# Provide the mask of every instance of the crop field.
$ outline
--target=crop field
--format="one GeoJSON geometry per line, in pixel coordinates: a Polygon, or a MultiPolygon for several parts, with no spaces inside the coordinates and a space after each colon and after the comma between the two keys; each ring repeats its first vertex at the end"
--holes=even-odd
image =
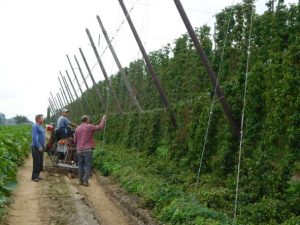
{"type": "MultiPolygon", "coordinates": [[[[45,121],[37,114],[35,121],[50,135],[50,143],[44,148],[41,136],[38,151],[33,148],[33,157],[37,158],[44,153],[44,166],[40,177],[31,180],[33,158],[29,157],[31,135],[29,126],[0,126],[0,217],[5,225],[159,225],[300,225],[300,1],[274,0],[262,1],[248,0],[236,1],[215,13],[210,20],[214,26],[205,23],[193,25],[190,17],[192,9],[185,11],[180,0],[174,0],[175,5],[168,10],[177,10],[179,20],[184,29],[182,33],[158,49],[144,50],[152,45],[151,38],[161,37],[143,27],[135,29],[134,6],[140,4],[150,7],[150,2],[142,3],[118,0],[125,16],[116,31],[106,30],[99,15],[94,18],[100,26],[100,31],[85,29],[87,43],[73,52],[69,51],[64,57],[66,68],[58,68],[59,76],[55,84],[48,87],[45,121]],[[136,57],[129,57],[129,53],[136,50],[119,42],[125,36],[134,39],[139,50],[136,57]],[[116,45],[117,34],[123,26],[128,26],[127,31],[121,34],[116,45]],[[93,173],[89,180],[78,176],[83,171],[87,174],[93,173]],[[122,55],[127,55],[128,64],[124,68],[125,61],[122,55]],[[82,166],[84,160],[89,161],[93,164],[82,166]],[[109,58],[111,66],[110,75],[107,68],[109,58]],[[153,36],[146,39],[147,32],[153,36]],[[128,12],[129,3],[134,3],[128,12]]],[[[9,124],[3,115],[1,124],[9,124]]],[[[149,16],[148,26],[155,20],[149,16]]],[[[15,117],[15,123],[20,122],[21,117],[15,117]]]]}
{"type": "Polygon", "coordinates": [[[28,156],[31,137],[30,136],[30,126],[26,125],[22,125],[20,126],[0,126],[0,219],[5,210],[4,206],[11,201],[10,197],[12,190],[14,190],[17,184],[16,175],[18,166],[22,165],[25,157],[28,156]]]}

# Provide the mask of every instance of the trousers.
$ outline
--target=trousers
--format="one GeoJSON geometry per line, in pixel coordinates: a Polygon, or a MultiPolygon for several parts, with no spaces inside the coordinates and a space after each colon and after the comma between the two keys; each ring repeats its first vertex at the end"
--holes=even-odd
{"type": "Polygon", "coordinates": [[[91,151],[87,151],[79,152],[77,154],[78,162],[78,166],[79,180],[82,181],[88,181],[90,177],[92,168],[92,164],[93,154],[92,149],[91,151]]]}
{"type": "Polygon", "coordinates": [[[30,179],[35,180],[33,179],[38,179],[40,175],[40,173],[43,169],[43,152],[40,152],[37,147],[33,147],[31,148],[32,152],[33,163],[32,178],[30,179]]]}

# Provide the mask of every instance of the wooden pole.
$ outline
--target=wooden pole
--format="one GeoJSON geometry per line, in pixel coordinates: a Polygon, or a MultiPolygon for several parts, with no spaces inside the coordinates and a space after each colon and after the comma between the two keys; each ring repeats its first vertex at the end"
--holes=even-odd
{"type": "Polygon", "coordinates": [[[67,76],[72,88],[74,93],[76,97],[76,99],[75,103],[77,106],[77,108],[78,112],[82,114],[83,113],[83,109],[82,106],[79,101],[79,97],[78,96],[75,88],[71,79],[67,70],[65,70],[67,76]]]}
{"type": "Polygon", "coordinates": [[[59,103],[62,109],[63,107],[64,109],[64,106],[60,98],[59,93],[56,93],[57,98],[59,103]]]}
{"type": "MultiPolygon", "coordinates": [[[[142,113],[142,108],[141,108],[137,98],[132,88],[128,78],[120,62],[119,58],[118,58],[113,46],[112,45],[104,26],[99,16],[100,15],[97,15],[97,19],[103,34],[105,38],[113,57],[118,67],[124,82],[127,89],[131,98],[139,113],[142,113]]],[[[87,34],[90,40],[92,40],[90,33],[88,29],[86,29],[87,34]]],[[[92,46],[95,43],[91,42],[92,46]]]]}
{"type": "Polygon", "coordinates": [[[89,90],[89,88],[83,73],[80,65],[78,60],[77,59],[77,58],[74,54],[74,58],[78,67],[80,73],[86,87],[86,90],[89,90]]]}
{"type": "Polygon", "coordinates": [[[122,109],[120,103],[114,90],[110,79],[109,78],[103,63],[97,50],[93,40],[91,36],[89,36],[89,39],[91,44],[96,57],[101,70],[104,76],[107,83],[107,85],[117,105],[118,111],[122,113],[122,109]]]}
{"type": "Polygon", "coordinates": [[[95,87],[96,92],[98,97],[100,101],[100,110],[103,110],[104,105],[104,101],[102,95],[99,90],[99,86],[97,85],[95,81],[92,73],[89,66],[84,54],[81,48],[79,48],[79,50],[85,65],[91,79],[94,87],[95,87]]]}
{"type": "Polygon", "coordinates": [[[87,99],[85,98],[84,98],[82,89],[76,73],[75,72],[74,68],[68,55],[66,55],[68,61],[74,76],[80,92],[81,94],[81,98],[84,102],[85,106],[86,109],[91,112],[90,107],[90,106],[87,99]]]}
{"type": "Polygon", "coordinates": [[[71,99],[68,99],[67,96],[64,85],[62,83],[60,79],[60,77],[58,77],[59,82],[62,90],[65,98],[67,102],[67,106],[68,105],[72,102],[71,99]]]}
{"type": "Polygon", "coordinates": [[[192,40],[198,54],[211,80],[213,88],[216,89],[216,93],[225,113],[226,116],[230,124],[232,130],[235,136],[239,138],[240,136],[240,130],[237,125],[235,120],[234,119],[228,104],[226,100],[223,92],[219,85],[217,77],[211,65],[199,40],[198,39],[196,34],[183,7],[180,0],[174,0],[176,6],[183,21],[192,40]]]}
{"type": "Polygon", "coordinates": [[[61,95],[65,106],[69,105],[68,104],[63,93],[62,89],[60,88],[59,87],[60,93],[61,95]]]}
{"type": "MultiPolygon", "coordinates": [[[[76,62],[78,69],[83,80],[87,91],[91,90],[90,89],[88,86],[88,85],[85,78],[82,70],[78,60],[76,56],[74,54],[74,58],[76,62]]],[[[93,110],[96,114],[97,110],[96,111],[94,107],[92,107],[92,108],[91,113],[94,113],[92,112],[93,110]]],[[[88,96],[86,96],[87,98],[87,105],[90,105],[88,101],[88,99],[89,101],[88,96]]],[[[93,106],[94,106],[94,104],[90,104],[93,106]]]]}
{"type": "Polygon", "coordinates": [[[53,115],[55,118],[56,120],[57,116],[58,111],[56,110],[54,105],[52,101],[51,102],[51,98],[48,99],[53,111],[53,115]]]}
{"type": "Polygon", "coordinates": [[[71,79],[67,70],[65,70],[67,76],[72,88],[74,93],[76,97],[77,100],[78,98],[78,96],[75,88],[71,79]]]}
{"type": "Polygon", "coordinates": [[[54,103],[57,110],[58,111],[60,111],[60,108],[57,102],[56,101],[56,100],[53,95],[51,91],[50,94],[54,103]]]}
{"type": "Polygon", "coordinates": [[[65,78],[62,74],[61,72],[60,72],[62,80],[64,84],[69,97],[69,98],[72,104],[73,101],[74,103],[74,99],[71,93],[68,85],[65,78]]]}
{"type": "Polygon", "coordinates": [[[169,101],[161,84],[159,80],[151,62],[148,56],[139,36],[133,23],[125,5],[123,1],[124,0],[119,0],[119,2],[126,18],[134,36],[137,43],[143,56],[149,72],[159,93],[160,97],[161,100],[164,106],[169,112],[171,120],[172,123],[175,128],[177,127],[177,123],[176,118],[170,107],[169,101]]]}
{"type": "Polygon", "coordinates": [[[50,105],[53,116],[57,115],[56,114],[56,110],[52,103],[52,102],[50,98],[48,98],[49,105],[50,105]]]}
{"type": "Polygon", "coordinates": [[[82,96],[83,92],[81,88],[81,86],[78,79],[74,69],[68,55],[66,55],[68,61],[74,76],[80,91],[80,92],[82,96]]]}

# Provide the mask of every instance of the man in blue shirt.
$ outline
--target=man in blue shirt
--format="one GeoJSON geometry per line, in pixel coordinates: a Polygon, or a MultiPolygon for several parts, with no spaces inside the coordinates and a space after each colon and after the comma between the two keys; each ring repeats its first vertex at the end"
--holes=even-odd
{"type": "Polygon", "coordinates": [[[62,111],[62,115],[58,118],[56,130],[57,134],[57,138],[58,140],[66,138],[71,136],[71,133],[70,126],[75,127],[77,127],[77,125],[71,122],[68,118],[69,114],[69,110],[65,108],[62,111]]]}
{"type": "Polygon", "coordinates": [[[68,118],[69,114],[69,110],[65,108],[62,111],[62,115],[58,118],[57,125],[56,129],[58,130],[62,128],[65,128],[70,126],[77,127],[77,125],[71,122],[68,118]]]}
{"type": "Polygon", "coordinates": [[[35,119],[36,123],[32,126],[32,142],[31,146],[32,150],[33,166],[32,175],[32,180],[36,182],[40,181],[41,180],[40,175],[41,170],[42,172],[43,166],[43,154],[45,147],[45,132],[41,125],[45,122],[44,121],[43,115],[39,114],[40,115],[36,115],[35,119]]]}

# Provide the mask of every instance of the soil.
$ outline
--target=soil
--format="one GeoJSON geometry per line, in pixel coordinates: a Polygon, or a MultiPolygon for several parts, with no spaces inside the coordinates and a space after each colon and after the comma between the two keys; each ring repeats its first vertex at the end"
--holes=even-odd
{"type": "Polygon", "coordinates": [[[293,181],[300,182],[300,171],[295,171],[297,172],[294,172],[292,179],[293,181]]]}
{"type": "Polygon", "coordinates": [[[45,160],[45,171],[41,173],[42,180],[38,183],[31,181],[32,160],[28,159],[18,173],[18,187],[13,194],[13,202],[10,206],[8,213],[5,219],[5,225],[106,225],[141,225],[145,224],[154,225],[158,224],[152,217],[150,212],[139,207],[139,200],[122,190],[116,182],[111,178],[103,177],[98,173],[93,173],[93,176],[89,182],[89,186],[85,187],[78,184],[78,179],[69,178],[64,171],[51,168],[49,160],[45,160]]]}

